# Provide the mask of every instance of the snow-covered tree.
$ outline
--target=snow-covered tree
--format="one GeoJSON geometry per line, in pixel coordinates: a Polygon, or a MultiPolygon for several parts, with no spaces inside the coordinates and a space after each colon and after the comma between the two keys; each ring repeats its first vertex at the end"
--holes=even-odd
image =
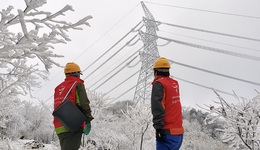
{"type": "Polygon", "coordinates": [[[79,26],[88,25],[87,20],[93,17],[87,16],[75,23],[70,23],[70,22],[58,19],[59,16],[64,16],[66,11],[73,11],[72,7],[68,5],[54,13],[48,12],[43,10],[39,10],[40,7],[46,3],[46,0],[24,0],[26,4],[26,8],[23,10],[18,9],[15,14],[13,11],[13,6],[9,6],[9,7],[0,11],[1,16],[0,25],[0,91],[0,99],[2,100],[8,98],[12,99],[20,94],[27,94],[31,87],[38,87],[37,79],[40,78],[46,79],[46,72],[54,65],[61,66],[51,58],[58,57],[63,57],[53,53],[54,44],[65,43],[70,40],[69,36],[66,34],[69,29],[83,29],[79,26]],[[46,69],[40,69],[43,64],[46,69]]]}
{"type": "Polygon", "coordinates": [[[155,131],[152,126],[152,117],[150,105],[146,104],[141,104],[143,105],[138,105],[134,107],[130,106],[128,107],[126,111],[122,111],[122,112],[124,115],[128,124],[128,126],[125,126],[125,129],[131,132],[127,133],[129,138],[132,142],[132,148],[133,150],[137,149],[141,150],[146,149],[153,149],[155,145],[155,131]]]}
{"type": "Polygon", "coordinates": [[[184,119],[183,122],[183,126],[185,130],[184,135],[183,142],[181,148],[181,150],[228,150],[230,149],[227,144],[225,144],[220,141],[213,138],[201,130],[201,125],[197,120],[193,120],[191,123],[189,120],[184,119]]]}
{"type": "MultiPolygon", "coordinates": [[[[108,100],[109,98],[104,94],[87,91],[91,106],[94,119],[91,123],[92,127],[90,134],[86,136],[84,134],[81,149],[79,150],[94,150],[98,149],[105,150],[103,149],[120,150],[137,150],[141,149],[146,150],[155,150],[156,145],[155,138],[155,132],[152,126],[151,111],[149,105],[141,105],[135,106],[131,105],[131,102],[126,101],[114,103],[109,105],[108,100]]],[[[53,140],[51,145],[46,143],[44,149],[59,149],[59,143],[56,137],[55,132],[53,135],[53,126],[51,112],[42,103],[40,107],[39,104],[33,106],[29,103],[23,103],[19,101],[14,101],[12,106],[6,108],[2,115],[6,119],[0,118],[0,128],[7,129],[0,134],[0,147],[4,149],[28,149],[23,146],[24,141],[20,143],[19,148],[17,141],[12,141],[5,137],[1,137],[7,133],[18,137],[25,136],[25,139],[32,138],[36,140],[49,143],[49,140],[53,140]],[[10,123],[2,125],[1,123],[2,119],[10,123]],[[10,124],[13,128],[7,128],[10,124]],[[52,148],[47,148],[48,144],[52,148]],[[17,113],[18,110],[21,113],[17,113]]],[[[184,119],[183,125],[185,129],[184,138],[181,150],[187,150],[191,149],[198,150],[217,150],[228,149],[227,145],[213,138],[201,130],[201,126],[200,119],[188,120],[184,119]]],[[[190,115],[194,116],[195,111],[185,111],[190,115]]],[[[197,112],[197,117],[201,115],[197,112]]]]}
{"type": "Polygon", "coordinates": [[[47,106],[43,104],[39,105],[35,105],[30,102],[22,102],[18,99],[14,99],[16,100],[10,100],[11,105],[8,103],[3,103],[3,101],[0,101],[1,108],[0,115],[0,138],[8,138],[15,139],[19,138],[32,139],[47,143],[48,143],[52,140],[53,140],[52,134],[54,130],[53,129],[52,119],[51,113],[47,106]]]}
{"type": "Polygon", "coordinates": [[[82,149],[112,149],[114,150],[119,149],[121,143],[125,143],[126,139],[125,137],[120,131],[123,126],[122,123],[124,122],[118,121],[121,119],[114,115],[108,109],[108,98],[105,94],[97,93],[93,91],[87,91],[88,97],[90,101],[91,108],[94,119],[91,123],[92,128],[90,134],[85,138],[84,136],[84,144],[82,149]]]}
{"type": "Polygon", "coordinates": [[[104,149],[119,150],[123,149],[130,150],[138,150],[140,149],[145,150],[149,150],[154,149],[155,143],[155,132],[152,128],[151,123],[151,111],[149,106],[145,105],[133,107],[131,101],[123,101],[112,104],[109,104],[109,99],[106,95],[89,91],[87,91],[94,119],[91,123],[92,125],[92,129],[89,135],[85,137],[84,144],[82,149],[104,149]]]}
{"type": "Polygon", "coordinates": [[[45,115],[46,111],[41,106],[37,108],[28,103],[19,101],[18,94],[27,95],[32,87],[39,87],[38,79],[40,78],[47,79],[47,71],[54,65],[60,66],[53,58],[62,56],[53,53],[54,45],[64,43],[71,40],[66,33],[71,29],[83,29],[79,26],[85,25],[90,26],[87,22],[92,16],[87,16],[75,23],[72,23],[59,19],[59,16],[64,16],[66,11],[73,11],[72,7],[68,5],[54,13],[48,12],[40,9],[40,7],[46,4],[46,0],[24,0],[26,5],[26,9],[14,11],[14,7],[10,6],[7,8],[0,11],[1,16],[0,25],[0,128],[1,136],[8,136],[12,138],[18,138],[25,135],[35,139],[38,138],[46,142],[50,141],[49,133],[52,128],[49,123],[47,123],[51,116],[45,115]],[[45,69],[41,69],[43,65],[45,69]]]}
{"type": "Polygon", "coordinates": [[[221,117],[223,119],[224,117],[225,123],[226,121],[224,128],[219,130],[223,132],[222,140],[225,142],[228,142],[232,144],[229,146],[239,149],[245,148],[253,150],[260,149],[260,132],[259,128],[260,116],[260,94],[259,94],[255,97],[252,99],[247,99],[236,96],[238,103],[236,104],[229,103],[225,100],[215,91],[220,101],[215,103],[219,106],[216,106],[218,107],[212,106],[209,107],[211,113],[207,117],[205,121],[208,123],[210,123],[217,119],[221,117]]]}

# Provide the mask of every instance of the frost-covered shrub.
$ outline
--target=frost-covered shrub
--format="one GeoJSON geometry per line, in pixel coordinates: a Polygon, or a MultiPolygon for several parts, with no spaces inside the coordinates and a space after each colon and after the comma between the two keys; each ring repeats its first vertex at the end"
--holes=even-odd
{"type": "Polygon", "coordinates": [[[246,148],[250,149],[255,150],[260,148],[260,132],[259,128],[260,116],[260,94],[258,94],[255,98],[251,99],[247,99],[236,96],[238,103],[236,104],[229,103],[225,100],[215,91],[215,92],[218,96],[220,102],[216,102],[217,106],[211,106],[211,114],[209,115],[208,116],[206,120],[209,123],[213,122],[217,119],[221,117],[225,120],[224,128],[218,130],[224,133],[222,137],[223,142],[229,142],[231,147],[238,149],[246,148]]]}
{"type": "Polygon", "coordinates": [[[125,133],[128,138],[131,142],[131,146],[128,148],[139,149],[148,150],[155,149],[155,130],[153,129],[152,122],[152,117],[150,105],[146,104],[138,104],[140,105],[133,106],[129,106],[126,110],[121,112],[124,114],[125,122],[126,123],[124,129],[125,129],[125,133]]]}
{"type": "Polygon", "coordinates": [[[1,136],[10,138],[15,139],[23,138],[28,139],[33,139],[48,143],[52,140],[53,127],[52,122],[52,117],[50,112],[51,111],[47,109],[47,106],[41,105],[38,106],[28,102],[23,101],[23,102],[17,99],[18,100],[0,101],[0,121],[1,127],[0,125],[1,136]]]}
{"type": "Polygon", "coordinates": [[[199,122],[197,121],[190,122],[187,120],[183,120],[183,124],[185,131],[184,136],[183,143],[181,147],[181,150],[226,150],[230,149],[227,144],[225,144],[218,140],[214,139],[210,136],[201,130],[201,126],[199,122]]]}
{"type": "Polygon", "coordinates": [[[128,100],[129,101],[121,101],[117,102],[107,109],[110,111],[114,114],[118,114],[118,115],[122,114],[122,110],[125,111],[127,110],[127,107],[132,106],[133,106],[134,103],[133,102],[128,100]]]}

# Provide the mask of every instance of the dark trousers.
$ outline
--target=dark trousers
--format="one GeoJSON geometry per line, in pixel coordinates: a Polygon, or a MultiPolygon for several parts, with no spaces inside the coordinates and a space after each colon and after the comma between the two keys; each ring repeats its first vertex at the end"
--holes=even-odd
{"type": "Polygon", "coordinates": [[[78,150],[80,148],[82,133],[82,128],[79,128],[77,131],[73,132],[66,132],[59,134],[58,133],[58,137],[60,142],[61,150],[78,150]]]}
{"type": "Polygon", "coordinates": [[[164,140],[165,141],[160,142],[156,141],[157,144],[156,149],[159,150],[179,150],[182,144],[183,138],[183,134],[179,135],[172,135],[166,134],[166,136],[164,140]]]}

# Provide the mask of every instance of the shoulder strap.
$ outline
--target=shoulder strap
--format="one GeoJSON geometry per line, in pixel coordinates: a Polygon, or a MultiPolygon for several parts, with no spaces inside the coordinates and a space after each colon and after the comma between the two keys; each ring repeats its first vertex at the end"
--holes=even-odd
{"type": "Polygon", "coordinates": [[[72,89],[77,82],[78,81],[75,81],[65,96],[62,102],[65,100],[72,89]]]}

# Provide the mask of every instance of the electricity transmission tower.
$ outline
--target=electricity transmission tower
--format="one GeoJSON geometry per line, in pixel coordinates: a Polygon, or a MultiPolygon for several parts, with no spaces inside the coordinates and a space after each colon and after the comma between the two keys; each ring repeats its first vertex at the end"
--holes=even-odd
{"type": "Polygon", "coordinates": [[[156,40],[158,39],[156,31],[158,31],[158,27],[153,16],[143,2],[141,2],[145,15],[143,19],[144,24],[146,28],[146,32],[139,31],[140,36],[142,41],[143,41],[144,47],[139,53],[141,61],[142,62],[137,85],[135,90],[134,101],[135,104],[141,102],[143,102],[150,101],[151,95],[151,88],[152,88],[151,84],[154,78],[152,69],[153,65],[154,62],[160,57],[158,52],[156,40]]]}

